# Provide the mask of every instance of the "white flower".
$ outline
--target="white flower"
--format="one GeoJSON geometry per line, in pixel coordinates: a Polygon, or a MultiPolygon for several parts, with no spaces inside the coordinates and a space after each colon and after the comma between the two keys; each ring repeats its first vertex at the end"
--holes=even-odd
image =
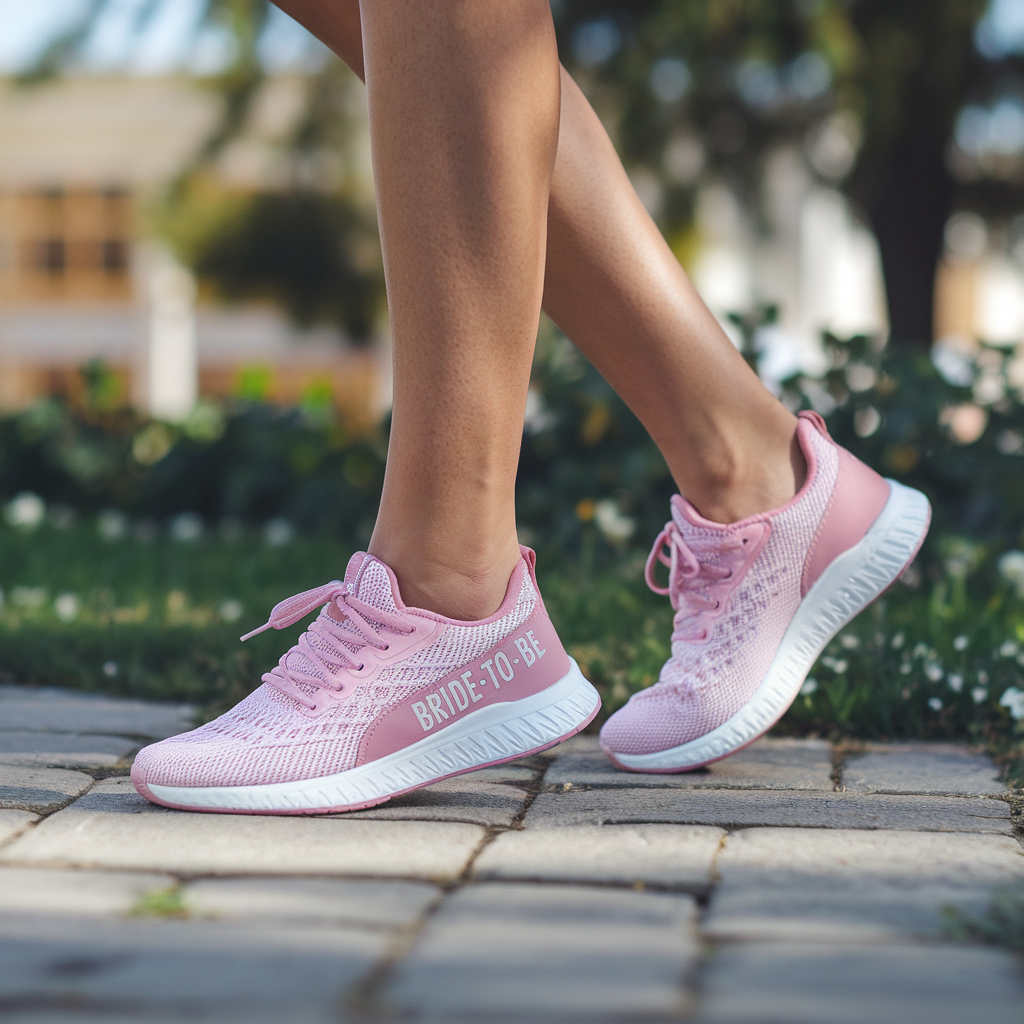
{"type": "Polygon", "coordinates": [[[16,586],[10,590],[11,603],[18,607],[33,609],[41,607],[47,600],[47,591],[45,587],[16,586]]]}
{"type": "Polygon", "coordinates": [[[983,670],[979,670],[977,674],[977,680],[980,684],[984,685],[988,683],[989,679],[988,673],[983,670]]]}
{"type": "Polygon", "coordinates": [[[812,676],[804,682],[800,690],[800,694],[808,696],[814,693],[818,687],[817,681],[812,676]]]}
{"type": "Polygon", "coordinates": [[[280,547],[289,544],[294,538],[294,528],[286,519],[277,518],[269,521],[264,527],[264,540],[271,547],[280,547]]]}
{"type": "Polygon", "coordinates": [[[942,700],[936,697],[932,697],[927,702],[929,707],[936,712],[942,711],[943,704],[942,700]]]}
{"type": "Polygon", "coordinates": [[[5,508],[4,513],[6,520],[11,526],[29,529],[33,529],[40,525],[45,516],[46,509],[44,501],[36,494],[29,492],[22,492],[10,501],[5,508]]]}
{"type": "Polygon", "coordinates": [[[851,650],[858,648],[860,644],[859,638],[850,634],[842,634],[840,637],[840,642],[843,648],[851,650]]]}
{"type": "Polygon", "coordinates": [[[1003,642],[999,649],[999,654],[1004,657],[1010,658],[1017,654],[1019,650],[1018,644],[1011,640],[1008,640],[1003,642]]]}
{"type": "Polygon", "coordinates": [[[821,660],[822,664],[831,669],[838,674],[844,673],[848,667],[848,662],[844,659],[836,659],[829,657],[823,657],[821,660]]]}
{"type": "Polygon", "coordinates": [[[929,649],[926,644],[919,642],[914,648],[912,653],[914,658],[923,658],[929,654],[929,649]]]}
{"type": "Polygon", "coordinates": [[[118,674],[119,668],[118,664],[111,660],[109,660],[103,664],[102,671],[105,676],[112,678],[118,674]]]}
{"type": "Polygon", "coordinates": [[[894,635],[891,641],[891,646],[894,650],[898,650],[902,648],[905,642],[905,636],[903,632],[899,632],[894,635]]]}
{"type": "Polygon", "coordinates": [[[956,651],[962,651],[968,646],[969,640],[966,635],[958,635],[953,642],[953,646],[956,651]]]}
{"type": "Polygon", "coordinates": [[[988,698],[988,690],[980,686],[971,689],[971,694],[972,699],[975,704],[981,704],[988,698]]]}
{"type": "Polygon", "coordinates": [[[54,609],[57,616],[62,622],[69,622],[75,619],[79,611],[79,601],[75,594],[71,593],[62,593],[56,599],[54,603],[54,609]]]}
{"type": "Polygon", "coordinates": [[[594,512],[594,519],[598,527],[607,539],[613,542],[620,543],[629,540],[636,528],[636,521],[623,514],[620,509],[617,502],[612,499],[603,499],[595,503],[594,512]]]}
{"type": "Polygon", "coordinates": [[[1008,708],[1012,717],[1016,720],[1024,719],[1024,692],[1016,687],[1009,687],[1002,695],[999,702],[1000,705],[1008,708]]]}
{"type": "Polygon", "coordinates": [[[900,673],[904,675],[910,674],[912,670],[912,662],[903,662],[900,667],[900,673]]]}
{"type": "Polygon", "coordinates": [[[937,682],[943,678],[944,670],[940,663],[933,661],[928,661],[924,667],[924,671],[927,678],[932,682],[937,682]]]}
{"type": "Polygon", "coordinates": [[[180,542],[188,543],[198,540],[202,535],[204,526],[202,518],[194,512],[184,512],[174,517],[170,525],[170,533],[173,539],[180,542]]]}
{"type": "Polygon", "coordinates": [[[947,677],[947,682],[951,690],[955,693],[959,693],[963,690],[964,680],[963,676],[957,673],[950,673],[947,677]]]}
{"type": "Polygon", "coordinates": [[[846,382],[851,391],[858,393],[870,390],[877,382],[877,373],[875,369],[867,364],[854,362],[849,364],[845,371],[846,382]]]}
{"type": "Polygon", "coordinates": [[[1016,589],[1018,596],[1024,597],[1024,552],[1016,550],[1009,550],[1002,555],[997,563],[999,574],[1016,589]]]}
{"type": "Polygon", "coordinates": [[[229,623],[234,622],[240,619],[244,612],[244,608],[241,602],[235,599],[227,599],[218,607],[218,612],[222,620],[229,623]]]}
{"type": "Polygon", "coordinates": [[[128,529],[128,520],[124,514],[116,510],[109,509],[100,513],[97,518],[97,529],[102,539],[111,542],[121,540],[126,536],[128,529]]]}

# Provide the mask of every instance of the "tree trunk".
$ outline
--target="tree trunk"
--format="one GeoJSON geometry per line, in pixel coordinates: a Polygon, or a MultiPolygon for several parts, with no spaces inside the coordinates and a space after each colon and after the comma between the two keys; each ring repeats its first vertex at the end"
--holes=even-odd
{"type": "Polygon", "coordinates": [[[944,228],[952,208],[954,184],[946,166],[945,154],[949,129],[937,112],[933,98],[920,88],[915,90],[901,133],[891,141],[867,209],[880,247],[890,323],[891,344],[927,349],[933,340],[936,269],[942,252],[944,228]]]}

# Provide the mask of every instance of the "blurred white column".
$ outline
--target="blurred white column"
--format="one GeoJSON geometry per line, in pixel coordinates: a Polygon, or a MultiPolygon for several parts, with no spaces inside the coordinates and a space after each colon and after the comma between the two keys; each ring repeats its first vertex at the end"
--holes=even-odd
{"type": "Polygon", "coordinates": [[[853,222],[846,199],[834,189],[816,189],[808,197],[802,210],[800,238],[801,318],[804,331],[813,336],[825,328],[842,337],[860,333],[873,334],[887,330],[880,257],[874,237],[867,229],[853,222]]]}
{"type": "Polygon", "coordinates": [[[1006,256],[997,254],[991,256],[980,264],[976,273],[975,330],[979,339],[993,345],[1008,346],[1024,343],[1024,272],[1006,256]]]}
{"type": "Polygon", "coordinates": [[[149,277],[150,315],[145,374],[146,385],[145,402],[148,411],[153,417],[172,421],[184,419],[194,408],[198,395],[198,371],[195,305],[196,285],[192,275],[182,267],[167,260],[155,263],[149,277]]]}

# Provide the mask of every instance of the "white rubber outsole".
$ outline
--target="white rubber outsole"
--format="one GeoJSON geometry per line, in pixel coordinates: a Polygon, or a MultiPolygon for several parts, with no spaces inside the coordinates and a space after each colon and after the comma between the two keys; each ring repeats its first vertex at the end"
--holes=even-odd
{"type": "Polygon", "coordinates": [[[724,724],[696,740],[655,753],[636,755],[608,752],[616,764],[629,770],[653,772],[685,771],[719,760],[751,743],[770,729],[793,703],[809,671],[831,638],[898,578],[915,555],[926,534],[930,520],[930,506],[924,494],[888,479],[891,491],[887,503],[862,540],[833,561],[801,601],[765,677],[747,704],[724,724]]]}
{"type": "Polygon", "coordinates": [[[312,814],[360,809],[381,803],[392,797],[448,777],[517,758],[550,747],[582,730],[594,717],[600,706],[600,697],[572,658],[569,672],[556,683],[537,694],[515,701],[493,704],[472,713],[443,730],[394,753],[346,771],[324,777],[273,784],[211,787],[181,787],[146,784],[156,802],[182,809],[244,813],[312,814]]]}

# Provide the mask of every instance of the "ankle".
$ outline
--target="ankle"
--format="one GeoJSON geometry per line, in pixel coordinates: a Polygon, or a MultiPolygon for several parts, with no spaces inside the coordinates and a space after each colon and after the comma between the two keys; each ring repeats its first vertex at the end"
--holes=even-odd
{"type": "Polygon", "coordinates": [[[807,467],[795,430],[795,421],[789,436],[749,438],[747,443],[730,443],[723,435],[716,439],[715,445],[704,448],[697,459],[691,456],[682,472],[674,474],[681,491],[702,516],[711,521],[726,524],[736,522],[753,515],[774,510],[788,503],[801,488],[806,477],[807,467]]]}
{"type": "Polygon", "coordinates": [[[425,546],[406,549],[374,536],[368,548],[369,552],[389,566],[397,577],[402,598],[407,606],[421,608],[460,621],[472,622],[489,617],[501,606],[507,592],[509,580],[522,554],[515,539],[496,550],[472,557],[456,556],[449,550],[433,551],[425,546]]]}

